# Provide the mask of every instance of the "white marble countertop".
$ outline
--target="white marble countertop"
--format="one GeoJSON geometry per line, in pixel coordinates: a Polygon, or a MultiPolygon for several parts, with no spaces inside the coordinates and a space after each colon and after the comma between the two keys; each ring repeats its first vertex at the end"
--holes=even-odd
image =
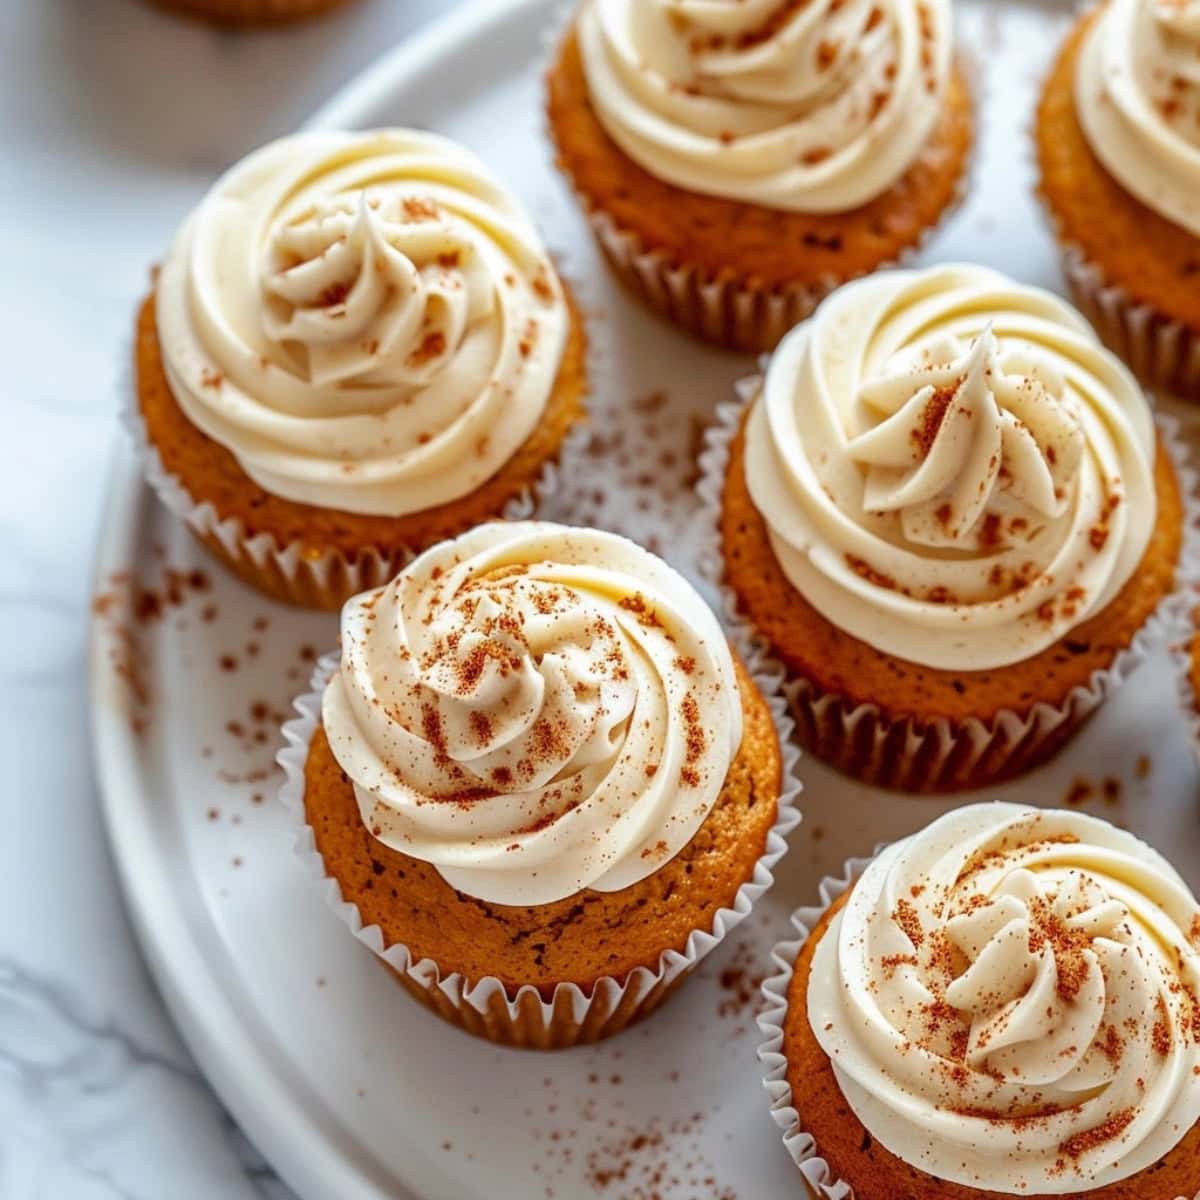
{"type": "Polygon", "coordinates": [[[88,739],[85,652],[93,546],[116,424],[117,395],[137,299],[180,218],[215,174],[257,144],[287,131],[379,52],[446,9],[457,0],[362,0],[328,19],[275,33],[225,34],[179,21],[132,0],[4,0],[0,5],[0,306],[8,435],[0,472],[0,663],[8,714],[0,729],[7,830],[0,840],[0,1196],[5,1200],[280,1198],[288,1193],[234,1127],[199,1075],[166,1018],[128,927],[100,822],[88,739]]]}

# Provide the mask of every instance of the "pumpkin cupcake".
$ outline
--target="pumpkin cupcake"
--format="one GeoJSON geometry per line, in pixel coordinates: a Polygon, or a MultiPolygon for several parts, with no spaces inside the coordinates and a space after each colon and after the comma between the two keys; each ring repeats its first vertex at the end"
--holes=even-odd
{"type": "Polygon", "coordinates": [[[158,7],[195,19],[226,27],[247,27],[285,24],[326,13],[345,4],[349,0],[150,0],[158,7]]]}
{"type": "Polygon", "coordinates": [[[1054,753],[1144,656],[1149,627],[1175,586],[1185,524],[1179,480],[1140,386],[1079,315],[1061,300],[980,267],[885,272],[844,287],[780,344],[762,378],[749,382],[749,403],[721,410],[722,427],[711,433],[702,491],[716,521],[725,587],[794,678],[789,685],[802,740],[814,753],[861,780],[911,791],[942,791],[982,786],[1024,771],[1054,753]]]}
{"type": "Polygon", "coordinates": [[[973,112],[967,84],[954,63],[951,0],[775,0],[739,5],[646,0],[585,0],[559,46],[547,78],[548,119],[560,166],[571,181],[607,257],[631,289],[672,320],[707,340],[743,351],[767,350],[837,284],[900,259],[917,248],[962,193],[973,134],[973,112]]]}
{"type": "Polygon", "coordinates": [[[223,177],[184,224],[137,319],[134,433],[145,449],[148,478],[167,503],[234,572],[276,598],[312,607],[335,608],[356,591],[387,581],[412,554],[491,517],[527,515],[583,406],[586,383],[583,325],[536,232],[518,204],[468,151],[432,134],[392,129],[362,133],[316,132],[284,138],[250,155],[223,177]]]}
{"type": "Polygon", "coordinates": [[[500,1042],[548,1048],[605,1038],[653,1010],[765,890],[796,814],[779,730],[785,701],[769,698],[733,654],[712,612],[683,578],[646,551],[613,534],[541,523],[485,524],[420,556],[388,585],[351,599],[342,612],[341,656],[322,665],[317,692],[298,703],[301,716],[286,726],[284,801],[307,828],[304,850],[336,886],[342,915],[416,998],[472,1033],[500,1042]]]}
{"type": "Polygon", "coordinates": [[[764,986],[769,1007],[759,1023],[768,1040],[760,1050],[775,1118],[806,1183],[817,1193],[869,1200],[971,1200],[1012,1196],[1085,1200],[1190,1200],[1200,1185],[1200,906],[1174,868],[1136,837],[1083,813],[990,803],[960,809],[880,853],[856,881],[825,881],[826,909],[801,910],[792,918],[800,937],[775,949],[776,974],[764,986]]]}
{"type": "Polygon", "coordinates": [[[1081,19],[1067,40],[1046,84],[1039,109],[1036,133],[1041,192],[1065,252],[1066,273],[1077,302],[1107,342],[1149,383],[1194,399],[1200,398],[1200,0],[1112,0],[1081,19]]]}

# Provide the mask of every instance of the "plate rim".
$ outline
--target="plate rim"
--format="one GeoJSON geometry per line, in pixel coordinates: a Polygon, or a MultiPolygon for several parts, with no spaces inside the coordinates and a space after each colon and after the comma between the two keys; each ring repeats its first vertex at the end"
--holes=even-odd
{"type": "MultiPolygon", "coordinates": [[[[124,906],[146,966],[178,1034],[218,1100],[288,1187],[306,1200],[416,1200],[446,1193],[429,1191],[429,1185],[449,1178],[429,1159],[401,1175],[378,1164],[375,1171],[342,1151],[279,1071],[274,1056],[256,1042],[235,1001],[230,982],[218,983],[180,895],[159,855],[156,835],[144,818],[147,788],[123,682],[112,668],[103,624],[90,609],[86,651],[91,756],[102,819],[124,906]]],[[[555,0],[468,0],[373,59],[316,108],[299,129],[361,128],[362,117],[390,93],[429,74],[466,43],[486,37],[488,31],[536,10],[553,11],[555,0]]],[[[93,553],[90,596],[99,596],[112,576],[137,564],[148,507],[155,503],[124,429],[118,427],[112,439],[101,521],[93,553]]],[[[130,604],[124,600],[116,616],[127,617],[130,604]]]]}

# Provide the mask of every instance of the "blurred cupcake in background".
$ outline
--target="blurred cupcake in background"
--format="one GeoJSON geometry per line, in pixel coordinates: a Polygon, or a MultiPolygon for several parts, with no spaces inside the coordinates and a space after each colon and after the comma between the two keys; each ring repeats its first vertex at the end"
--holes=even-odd
{"type": "Polygon", "coordinates": [[[536,522],[488,524],[425,552],[387,585],[349,600],[342,613],[340,656],[323,662],[314,693],[298,701],[299,716],[285,727],[283,801],[306,831],[301,846],[348,926],[382,958],[410,993],[452,1023],[495,1041],[550,1049],[610,1036],[653,1010],[748,911],[767,886],[796,819],[786,708],[775,677],[761,677],[734,655],[715,616],[683,576],[637,545],[610,533],[536,522]]]}
{"type": "Polygon", "coordinates": [[[356,591],[385,582],[412,554],[489,518],[526,515],[549,486],[566,435],[582,414],[586,383],[584,330],[579,314],[524,210],[470,152],[432,133],[390,129],[363,133],[304,133],[272,143],[231,168],[185,222],[138,317],[133,426],[145,452],[147,476],[161,497],[232,570],[273,597],[313,607],[335,608],[356,591]]]}
{"type": "Polygon", "coordinates": [[[149,0],[154,6],[195,19],[223,26],[242,27],[281,25],[321,15],[348,4],[351,0],[149,0]]]}
{"type": "Polygon", "coordinates": [[[841,288],[779,345],[762,376],[746,383],[747,404],[724,406],[704,459],[703,492],[719,536],[719,568],[731,602],[751,621],[794,677],[790,687],[801,740],[817,755],[858,779],[911,791],[944,791],[990,784],[1028,769],[1052,755],[1145,656],[1150,637],[1184,601],[1176,590],[1184,544],[1184,503],[1174,462],[1138,382],[1066,302],[982,267],[951,266],[882,273],[841,288]]]}
{"type": "Polygon", "coordinates": [[[1036,133],[1041,193],[1064,249],[1066,273],[1076,301],[1104,338],[1148,383],[1191,399],[1200,399],[1200,0],[1111,0],[1080,20],[1067,39],[1046,84],[1039,107],[1036,133]]]}
{"type": "Polygon", "coordinates": [[[747,352],[769,349],[837,284],[898,260],[913,250],[954,204],[964,186],[973,133],[973,110],[966,81],[955,63],[950,0],[816,0],[802,5],[776,0],[720,5],[700,0],[585,0],[562,39],[547,77],[548,118],[559,162],[584,206],[604,252],[628,287],[670,319],[709,341],[747,352]]]}

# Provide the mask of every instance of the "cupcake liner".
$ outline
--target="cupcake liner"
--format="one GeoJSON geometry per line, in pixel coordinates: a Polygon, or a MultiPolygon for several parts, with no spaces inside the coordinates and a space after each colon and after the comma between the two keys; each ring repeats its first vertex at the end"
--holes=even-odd
{"type": "Polygon", "coordinates": [[[364,926],[358,907],[343,898],[338,881],[328,874],[304,810],[304,768],[312,736],[318,724],[323,686],[339,663],[337,652],[322,657],[313,674],[310,691],[295,701],[296,715],[283,726],[284,746],[276,757],[286,776],[279,796],[294,820],[297,833],[295,852],[321,882],[326,901],[359,940],[379,956],[410,994],[451,1023],[490,1041],[526,1048],[551,1049],[592,1042],[614,1035],[655,1010],[702,960],[748,915],[757,899],[774,883],[773,868],[787,849],[786,837],[801,819],[795,803],[801,787],[794,770],[799,754],[793,745],[786,701],[780,693],[780,676],[759,658],[745,659],[752,676],[769,703],[778,734],[782,756],[781,788],[776,818],[751,877],[740,886],[730,907],[718,909],[710,929],[693,930],[683,951],[667,950],[660,955],[656,968],[638,967],[623,980],[608,976],[598,979],[588,992],[573,983],[558,983],[547,999],[533,984],[510,990],[499,978],[488,976],[473,981],[456,972],[444,974],[433,959],[416,960],[404,944],[385,945],[379,926],[364,926]]]}
{"type": "MultiPolygon", "coordinates": [[[[784,1045],[788,1008],[788,996],[796,961],[813,930],[830,907],[859,880],[867,867],[884,847],[880,845],[871,858],[853,858],[846,861],[841,876],[826,876],[818,888],[820,904],[798,908],[789,919],[796,936],[780,942],[773,948],[770,958],[774,971],[762,984],[764,1007],[756,1020],[764,1039],[756,1052],[762,1067],[764,1087],[770,1102],[770,1113],[782,1136],[783,1144],[812,1194],[820,1200],[871,1200],[867,1197],[857,1198],[853,1188],[837,1176],[824,1158],[814,1137],[804,1129],[801,1115],[793,1105],[784,1045]]],[[[1177,1200],[1200,1200],[1199,1192],[1193,1197],[1180,1196],[1177,1200]]]]}
{"type": "MultiPolygon", "coordinates": [[[[970,55],[960,50],[957,63],[971,92],[974,138],[966,166],[957,182],[955,195],[934,223],[922,230],[916,242],[895,257],[879,262],[868,272],[824,275],[814,284],[793,283],[783,287],[755,287],[748,280],[722,276],[713,278],[695,265],[677,262],[666,250],[648,248],[638,233],[622,226],[578,187],[567,166],[556,158],[556,166],[569,185],[607,262],[631,293],[667,319],[705,341],[744,353],[769,352],[794,325],[807,317],[834,289],[860,275],[910,263],[960,208],[970,190],[977,170],[980,104],[972,83],[983,75],[973,69],[970,55]]],[[[549,65],[576,12],[575,5],[563,8],[544,36],[549,65]]],[[[557,149],[553,128],[546,119],[547,140],[557,149]]]]}
{"type": "MultiPolygon", "coordinates": [[[[1076,686],[1060,706],[1039,702],[1024,714],[1005,708],[988,720],[890,718],[874,705],[853,703],[793,676],[782,687],[791,704],[797,735],[804,748],[849,776],[873,785],[911,792],[952,792],[986,785],[1021,774],[1051,757],[1131,674],[1164,637],[1176,636],[1200,578],[1200,503],[1195,494],[1196,480],[1175,418],[1160,412],[1156,417],[1177,473],[1185,510],[1183,536],[1174,589],[1108,668],[1095,671],[1086,686],[1076,686]]],[[[737,384],[739,400],[718,405],[716,424],[706,431],[698,491],[703,512],[705,546],[700,559],[701,572],[720,589],[726,612],[742,622],[736,595],[725,580],[719,525],[722,493],[731,448],[746,406],[759,391],[762,375],[754,375],[737,384]]]]}
{"type": "MultiPolygon", "coordinates": [[[[1190,745],[1194,762],[1200,768],[1200,700],[1192,683],[1192,641],[1200,634],[1194,608],[1190,617],[1191,625],[1181,631],[1180,640],[1172,646],[1172,662],[1175,670],[1176,686],[1180,708],[1187,721],[1190,737],[1190,745]]],[[[1194,605],[1200,605],[1200,595],[1192,597],[1194,605]]]]}
{"type": "Polygon", "coordinates": [[[845,1183],[835,1178],[827,1163],[821,1158],[814,1138],[803,1129],[800,1114],[792,1104],[792,1093],[787,1077],[787,1060],[784,1053],[784,1035],[788,1006],[788,994],[796,960],[814,928],[831,905],[854,885],[871,860],[856,858],[847,861],[841,877],[826,876],[819,885],[820,905],[800,907],[790,918],[797,937],[778,943],[772,950],[771,963],[777,969],[762,984],[765,1007],[756,1020],[765,1039],[757,1051],[764,1074],[764,1086],[770,1101],[771,1115],[782,1135],[784,1146],[813,1194],[823,1200],[855,1200],[854,1191],[845,1183]]]}
{"type": "MultiPolygon", "coordinates": [[[[276,599],[305,608],[335,610],[356,593],[385,584],[421,551],[422,547],[405,548],[388,555],[371,546],[357,552],[353,558],[333,549],[317,554],[297,541],[281,545],[272,533],[249,534],[240,518],[222,518],[211,502],[196,502],[179,478],[166,469],[156,447],[150,442],[137,401],[136,382],[129,366],[125,366],[120,420],[133,442],[146,481],[169,511],[176,515],[207,548],[241,579],[276,599]]],[[[544,463],[539,477],[506,503],[496,519],[527,520],[560,489],[562,463],[581,454],[588,435],[586,412],[566,433],[555,456],[544,463]]],[[[589,342],[587,357],[589,374],[594,363],[589,342]]]]}
{"type": "Polygon", "coordinates": [[[1089,260],[1079,247],[1069,244],[1062,247],[1062,265],[1072,298],[1108,346],[1124,360],[1138,376],[1151,385],[1187,399],[1200,400],[1200,330],[1163,316],[1152,305],[1136,301],[1125,288],[1108,281],[1099,265],[1089,260]]]}

